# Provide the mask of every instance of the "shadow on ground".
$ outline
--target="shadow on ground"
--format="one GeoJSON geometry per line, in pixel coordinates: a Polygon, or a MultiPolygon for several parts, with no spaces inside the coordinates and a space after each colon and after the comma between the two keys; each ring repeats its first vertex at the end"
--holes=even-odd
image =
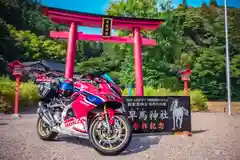
{"type": "Polygon", "coordinates": [[[171,135],[168,133],[145,133],[141,134],[134,134],[132,138],[132,140],[127,149],[120,154],[123,155],[128,155],[137,153],[142,152],[147,150],[152,147],[151,146],[159,144],[160,141],[163,135],[171,135]]]}
{"type": "Polygon", "coordinates": [[[3,122],[1,123],[0,121],[0,125],[7,125],[8,123],[3,122]]]}
{"type": "MultiPolygon", "coordinates": [[[[169,135],[174,136],[178,136],[176,135],[172,135],[172,133],[143,133],[141,134],[134,134],[131,142],[129,146],[121,155],[136,154],[134,153],[142,152],[150,148],[151,146],[159,144],[162,137],[165,136],[169,135]]],[[[193,129],[192,134],[198,134],[208,131],[206,130],[194,130],[193,129]]]]}
{"type": "MultiPolygon", "coordinates": [[[[126,150],[121,153],[120,155],[128,155],[137,153],[142,152],[148,149],[153,145],[157,145],[160,141],[160,140],[163,135],[169,135],[167,134],[151,134],[151,133],[149,134],[133,135],[132,139],[129,145],[126,150]]],[[[56,138],[57,139],[53,141],[56,142],[65,142],[74,144],[79,145],[85,146],[91,148],[91,145],[89,141],[84,139],[76,138],[78,137],[66,136],[60,136],[56,138]]]]}
{"type": "Polygon", "coordinates": [[[30,115],[35,114],[37,114],[37,106],[35,107],[29,108],[25,108],[20,111],[20,114],[25,115],[27,115],[32,114],[30,115]]]}
{"type": "MultiPolygon", "coordinates": [[[[139,134],[134,134],[130,143],[126,150],[121,153],[120,155],[127,155],[134,154],[148,150],[150,148],[155,145],[159,144],[162,137],[165,136],[178,136],[176,135],[172,135],[172,133],[143,133],[139,134]]],[[[91,148],[91,145],[88,140],[82,139],[76,137],[66,136],[59,136],[54,142],[61,141],[59,142],[64,141],[68,143],[73,143],[73,144],[85,146],[91,148]]],[[[198,134],[208,131],[206,130],[196,130],[192,131],[192,134],[198,134]]]]}
{"type": "Polygon", "coordinates": [[[83,139],[77,138],[79,137],[69,136],[60,136],[56,138],[57,139],[53,141],[58,142],[63,142],[63,141],[68,143],[77,144],[75,145],[80,145],[88,147],[91,147],[91,145],[89,141],[90,140],[83,139]]]}
{"type": "Polygon", "coordinates": [[[192,130],[192,134],[197,134],[202,133],[207,131],[209,130],[194,130],[193,132],[192,130]]]}

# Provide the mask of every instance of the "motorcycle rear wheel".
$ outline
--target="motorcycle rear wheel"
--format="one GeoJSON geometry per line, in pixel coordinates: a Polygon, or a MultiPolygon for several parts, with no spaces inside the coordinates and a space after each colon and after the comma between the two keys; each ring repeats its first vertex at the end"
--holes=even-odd
{"type": "MultiPolygon", "coordinates": [[[[99,118],[94,119],[89,128],[89,140],[93,148],[101,154],[103,155],[107,155],[111,156],[120,154],[123,150],[127,148],[131,140],[132,136],[132,129],[130,123],[126,117],[122,115],[116,115],[114,116],[114,120],[116,119],[122,123],[123,124],[121,124],[123,128],[121,131],[125,130],[124,131],[124,134],[120,133],[123,137],[122,141],[120,138],[113,140],[108,139],[106,143],[104,142],[106,145],[109,145],[109,148],[103,144],[100,143],[104,141],[105,140],[101,139],[103,136],[98,137],[97,134],[99,135],[100,134],[96,133],[98,129],[96,128],[100,125],[98,124],[105,122],[104,120],[100,121],[99,118]],[[108,142],[110,143],[110,141],[121,141],[118,145],[113,147],[112,144],[107,144],[108,142]]],[[[114,132],[115,135],[118,132],[114,132]]]]}
{"type": "Polygon", "coordinates": [[[45,141],[52,141],[58,134],[59,133],[55,132],[49,130],[49,126],[45,123],[41,117],[39,117],[37,121],[37,131],[38,135],[40,138],[41,139],[45,141]]]}

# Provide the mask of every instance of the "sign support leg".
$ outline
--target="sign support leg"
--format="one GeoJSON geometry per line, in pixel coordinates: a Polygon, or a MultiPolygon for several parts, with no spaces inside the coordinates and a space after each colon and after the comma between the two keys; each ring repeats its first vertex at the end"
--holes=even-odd
{"type": "MultiPolygon", "coordinates": [[[[188,131],[181,131],[179,132],[173,132],[174,135],[191,136],[192,136],[192,132],[188,131]]],[[[188,87],[188,81],[186,80],[184,80],[184,96],[189,96],[188,87]]]]}
{"type": "Polygon", "coordinates": [[[74,22],[72,23],[71,23],[69,32],[68,43],[67,54],[66,59],[65,74],[65,78],[72,78],[73,76],[75,63],[74,63],[76,51],[76,47],[77,33],[77,26],[74,22]]]}
{"type": "Polygon", "coordinates": [[[136,89],[136,96],[144,96],[143,87],[144,87],[143,85],[143,81],[142,64],[142,56],[141,41],[140,28],[134,28],[134,61],[135,73],[136,89]]]}

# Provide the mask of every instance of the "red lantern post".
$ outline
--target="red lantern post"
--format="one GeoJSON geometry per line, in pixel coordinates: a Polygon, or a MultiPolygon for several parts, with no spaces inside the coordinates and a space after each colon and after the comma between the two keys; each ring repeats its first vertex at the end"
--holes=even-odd
{"type": "Polygon", "coordinates": [[[184,95],[187,96],[189,95],[189,91],[188,91],[190,79],[191,73],[192,75],[192,71],[189,66],[188,64],[187,67],[185,70],[181,71],[180,70],[181,78],[181,79],[184,83],[184,95]]]}
{"type": "Polygon", "coordinates": [[[19,61],[15,61],[13,62],[9,64],[7,64],[11,67],[12,71],[12,76],[13,74],[16,78],[16,84],[15,95],[14,108],[14,112],[13,116],[15,117],[19,117],[18,110],[18,101],[19,93],[20,79],[23,73],[24,69],[24,65],[22,65],[19,61]]]}

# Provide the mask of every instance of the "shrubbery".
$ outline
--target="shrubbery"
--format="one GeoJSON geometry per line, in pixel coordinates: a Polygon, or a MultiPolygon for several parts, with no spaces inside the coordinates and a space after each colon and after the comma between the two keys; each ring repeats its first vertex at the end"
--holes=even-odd
{"type": "MultiPolygon", "coordinates": [[[[15,81],[11,81],[9,78],[5,77],[0,77],[0,112],[12,112],[13,110],[14,103],[15,89],[15,81]]],[[[37,87],[34,83],[30,82],[26,83],[21,83],[20,87],[19,96],[19,108],[28,107],[30,107],[30,105],[34,105],[34,102],[37,102],[39,98],[37,91],[37,87]]],[[[198,111],[207,110],[207,99],[203,93],[199,90],[192,90],[190,93],[192,111],[198,111]]],[[[144,90],[144,95],[147,96],[184,96],[183,91],[173,91],[166,89],[163,88],[155,89],[151,87],[145,87],[144,90]]],[[[128,95],[128,89],[124,89],[126,90],[123,90],[123,95],[126,96],[128,95]]],[[[133,89],[133,95],[135,95],[135,89],[133,89]]]]}
{"type": "MultiPolygon", "coordinates": [[[[200,111],[207,110],[208,108],[207,104],[207,100],[206,96],[201,92],[203,91],[197,90],[193,90],[191,91],[190,92],[190,100],[192,111],[200,111]]],[[[172,91],[168,89],[163,88],[157,89],[155,89],[151,87],[145,87],[144,90],[144,95],[147,96],[183,96],[184,94],[184,92],[182,91],[172,91]]],[[[128,95],[128,89],[124,89],[123,91],[123,95],[126,96],[128,95]]],[[[135,93],[135,89],[132,89],[132,94],[134,97],[135,93]]]]}
{"type": "MultiPolygon", "coordinates": [[[[11,81],[9,78],[5,77],[0,77],[0,112],[11,112],[13,111],[15,92],[15,81],[11,81]]],[[[33,84],[35,83],[29,82],[27,83],[21,83],[19,93],[19,108],[30,107],[29,105],[30,105],[37,101],[39,98],[37,91],[36,85],[33,84]]]]}

